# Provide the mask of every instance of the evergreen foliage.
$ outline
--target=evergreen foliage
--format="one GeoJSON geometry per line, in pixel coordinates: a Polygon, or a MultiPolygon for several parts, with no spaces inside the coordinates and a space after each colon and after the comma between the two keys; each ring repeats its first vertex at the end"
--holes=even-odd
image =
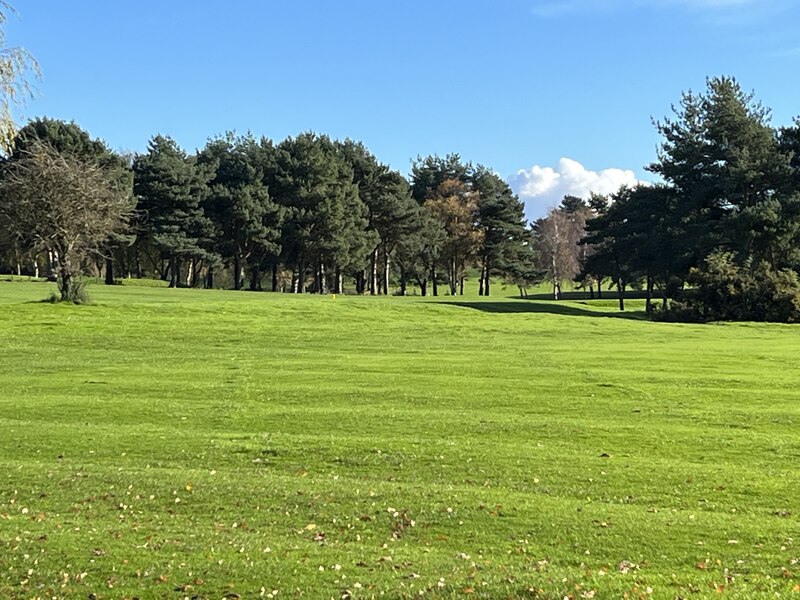
{"type": "Polygon", "coordinates": [[[209,194],[208,183],[213,176],[213,170],[198,164],[196,157],[188,156],[171,138],[157,135],[148,143],[148,153],[136,157],[133,165],[134,175],[134,191],[139,201],[141,238],[139,242],[146,252],[151,248],[151,260],[163,279],[168,279],[172,288],[181,284],[182,264],[187,261],[191,266],[187,278],[189,285],[197,271],[197,263],[202,260],[213,264],[219,258],[211,249],[213,234],[213,224],[203,211],[202,204],[209,194]],[[168,261],[166,267],[162,264],[164,260],[168,261]]]}
{"type": "Polygon", "coordinates": [[[612,278],[619,294],[621,309],[624,305],[624,291],[627,284],[645,282],[648,312],[652,310],[651,299],[656,284],[661,287],[662,307],[668,310],[669,298],[675,299],[673,318],[712,319],[795,320],[791,307],[797,270],[800,265],[800,182],[797,156],[798,142],[797,125],[777,131],[769,125],[769,112],[731,77],[709,78],[704,94],[684,93],[673,117],[655,124],[664,139],[657,160],[648,168],[663,179],[663,184],[621,190],[612,196],[608,208],[598,202],[594,218],[589,220],[584,244],[594,249],[583,266],[583,274],[597,274],[612,278]]]}
{"type": "MultiPolygon", "coordinates": [[[[624,310],[626,289],[645,290],[647,313],[655,313],[655,299],[660,298],[659,318],[793,320],[794,284],[800,261],[800,120],[780,129],[772,128],[769,111],[731,77],[710,78],[703,93],[685,92],[672,115],[655,124],[663,139],[656,161],[647,167],[662,180],[657,184],[623,188],[610,195],[570,196],[528,227],[522,203],[503,179],[486,167],[464,162],[458,154],[416,158],[408,179],[379,161],[361,142],[306,132],[278,143],[230,133],[213,139],[194,155],[186,153],[170,137],[154,136],[146,153],[126,160],[74,124],[45,118],[26,124],[15,138],[8,161],[10,165],[43,141],[59,156],[93,163],[121,186],[132,182],[138,204],[132,229],[111,228],[92,263],[84,257],[77,269],[100,273],[105,259],[106,282],[114,282],[112,270],[119,268],[130,277],[159,277],[172,285],[261,289],[264,276],[271,270],[272,290],[405,295],[412,284],[424,295],[438,295],[443,284],[451,296],[463,293],[465,279],[477,276],[480,295],[490,295],[492,278],[517,285],[522,296],[528,287],[547,278],[559,299],[562,282],[572,279],[592,297],[602,297],[604,286],[616,289],[620,309],[624,310]]],[[[9,210],[0,216],[0,259],[20,273],[32,262],[37,275],[43,246],[24,236],[9,210]]]]}

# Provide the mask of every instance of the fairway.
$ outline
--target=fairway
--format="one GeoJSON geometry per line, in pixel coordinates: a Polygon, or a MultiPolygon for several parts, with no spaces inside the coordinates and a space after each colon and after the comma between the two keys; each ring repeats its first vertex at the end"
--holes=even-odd
{"type": "Polygon", "coordinates": [[[654,323],[614,310],[614,301],[549,301],[503,298],[451,298],[323,296],[92,285],[92,306],[39,303],[52,290],[50,283],[0,283],[0,598],[477,598],[749,598],[800,597],[800,543],[798,494],[800,329],[796,326],[750,323],[697,325],[654,323]]]}

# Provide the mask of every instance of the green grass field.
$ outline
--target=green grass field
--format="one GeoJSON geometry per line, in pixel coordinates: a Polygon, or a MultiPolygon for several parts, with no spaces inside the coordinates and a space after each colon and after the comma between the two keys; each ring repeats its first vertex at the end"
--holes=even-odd
{"type": "Polygon", "coordinates": [[[93,285],[94,305],[80,306],[42,304],[53,284],[0,281],[0,598],[509,598],[799,598],[800,329],[794,326],[742,324],[688,325],[653,323],[613,311],[614,301],[554,303],[536,300],[325,297],[93,285]]]}

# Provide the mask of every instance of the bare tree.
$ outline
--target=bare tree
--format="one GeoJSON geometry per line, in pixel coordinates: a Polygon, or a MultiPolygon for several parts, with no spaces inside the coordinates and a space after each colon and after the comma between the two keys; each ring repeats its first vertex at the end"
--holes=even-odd
{"type": "Polygon", "coordinates": [[[105,244],[110,236],[123,230],[133,212],[135,203],[130,186],[96,164],[79,158],[62,156],[48,144],[37,142],[18,159],[7,162],[0,185],[0,217],[22,248],[51,252],[56,263],[55,269],[61,301],[75,300],[74,279],[80,272],[81,264],[88,256],[101,254],[105,244]]]}
{"type": "Polygon", "coordinates": [[[580,212],[571,212],[558,208],[552,208],[546,217],[538,220],[534,224],[534,243],[537,253],[540,269],[546,273],[548,279],[552,282],[554,299],[558,300],[561,296],[561,282],[573,279],[580,271],[583,248],[577,244],[583,236],[585,225],[585,218],[580,212]]]}
{"type": "Polygon", "coordinates": [[[26,49],[19,47],[6,47],[6,36],[1,27],[7,22],[8,15],[16,12],[12,6],[4,0],[0,0],[0,149],[8,151],[11,147],[16,131],[12,108],[24,104],[26,100],[33,96],[31,80],[40,78],[40,71],[38,63],[26,49]]]}

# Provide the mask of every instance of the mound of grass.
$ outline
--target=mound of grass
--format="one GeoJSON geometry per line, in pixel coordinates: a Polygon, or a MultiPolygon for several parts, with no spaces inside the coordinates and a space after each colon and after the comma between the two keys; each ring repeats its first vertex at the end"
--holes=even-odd
{"type": "Polygon", "coordinates": [[[796,327],[776,325],[677,325],[626,318],[592,302],[492,299],[322,297],[96,285],[91,306],[38,304],[40,285],[0,285],[0,588],[0,598],[157,598],[346,597],[621,598],[773,597],[793,593],[798,577],[796,460],[800,452],[795,366],[800,344],[796,327]]]}

